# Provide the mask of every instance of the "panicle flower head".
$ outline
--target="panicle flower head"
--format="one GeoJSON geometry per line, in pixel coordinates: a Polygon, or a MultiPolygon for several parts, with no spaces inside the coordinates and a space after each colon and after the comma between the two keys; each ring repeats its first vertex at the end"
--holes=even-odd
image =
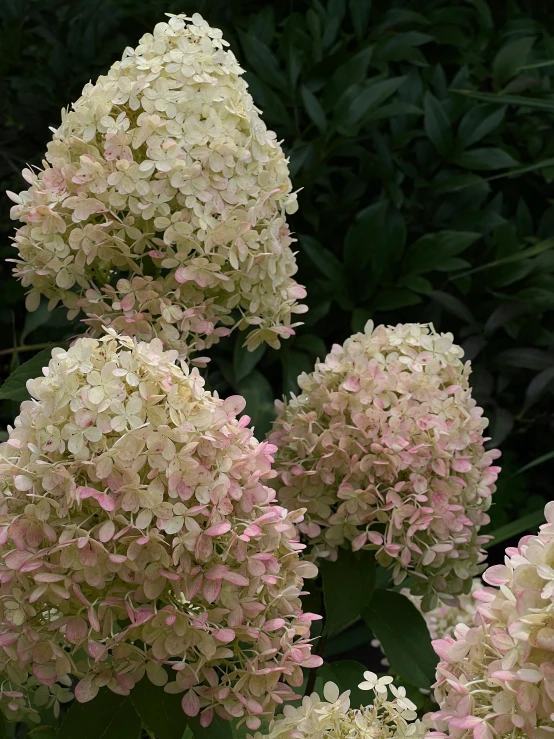
{"type": "Polygon", "coordinates": [[[42,171],[23,170],[30,189],[13,197],[12,218],[23,223],[14,236],[19,255],[14,273],[29,290],[26,307],[34,311],[42,293],[54,307],[60,300],[74,317],[82,310],[94,334],[100,336],[104,325],[146,341],[156,336],[181,354],[207,349],[234,328],[253,328],[246,341],[251,350],[264,341],[278,349],[280,340],[294,333],[291,316],[307,309],[295,302],[306,293],[293,279],[296,267],[286,215],[297,210],[296,194],[292,193],[287,162],[273,132],[267,130],[242,78],[243,71],[221,35],[197,14],[189,18],[180,14],[157,26],[94,84],[88,84],[70,112],[62,111],[62,123],[49,143],[42,171]]]}
{"type": "MultiPolygon", "coordinates": [[[[377,681],[375,685],[380,685],[380,690],[364,681],[359,687],[365,690],[372,690],[374,695],[372,704],[355,709],[350,707],[350,690],[339,695],[339,688],[332,682],[325,683],[323,692],[325,697],[322,701],[316,692],[303,698],[302,705],[297,708],[289,705],[285,706],[283,715],[271,723],[267,734],[257,733],[249,739],[386,739],[410,737],[412,739],[423,739],[425,731],[422,723],[417,720],[416,707],[407,697],[403,687],[397,688],[392,684],[388,685],[394,697],[389,697],[388,690],[377,681]]],[[[373,676],[373,673],[364,673],[364,677],[373,676]]],[[[386,683],[392,683],[392,677],[386,683]]]]}
{"type": "Polygon", "coordinates": [[[313,373],[299,375],[300,394],[286,402],[276,401],[278,415],[270,441],[278,447],[276,465],[279,473],[278,496],[283,505],[307,508],[307,516],[299,528],[311,545],[313,556],[336,558],[338,547],[375,548],[378,563],[393,568],[394,581],[399,584],[408,572],[422,581],[413,592],[428,594],[423,604],[426,610],[437,604],[433,593],[459,594],[467,590],[484,557],[479,528],[490,520],[486,514],[499,468],[491,464],[500,455],[497,450],[485,451],[483,432],[488,423],[472,397],[469,385],[470,363],[462,363],[463,350],[454,344],[452,334],[438,334],[431,325],[407,324],[376,327],[369,321],[363,333],[354,334],[342,346],[334,345],[324,362],[318,362],[313,373]]]}
{"type": "Polygon", "coordinates": [[[534,739],[551,739],[554,724],[554,503],[550,502],[545,509],[546,524],[542,525],[537,536],[523,536],[518,546],[506,549],[505,564],[492,566],[482,575],[485,582],[492,586],[476,592],[477,610],[473,625],[458,624],[453,635],[432,643],[440,658],[434,694],[440,710],[425,717],[425,722],[436,730],[428,734],[431,739],[444,739],[448,736],[458,739],[472,735],[476,739],[527,737],[534,739]]]}
{"type": "Polygon", "coordinates": [[[32,400],[25,401],[6,442],[0,446],[0,695],[0,706],[10,718],[37,717],[36,706],[72,699],[72,678],[78,678],[74,697],[82,702],[93,699],[103,685],[125,696],[144,675],[170,693],[182,694],[183,711],[209,725],[214,710],[222,717],[243,719],[252,730],[260,726],[260,715],[272,716],[276,705],[293,697],[291,686],[302,685],[302,666],[316,667],[322,660],[310,654],[309,623],[317,616],[301,611],[302,578],[318,574],[314,564],[300,561],[296,525],[303,511],[289,512],[274,503],[275,492],[265,484],[272,476],[272,444],[257,442],[247,425],[249,417],[235,418],[245,406],[239,395],[224,400],[204,390],[198,371],[175,365],[177,351],[164,351],[159,338],[144,344],[110,330],[102,339],[80,338],[70,350],[55,349],[42,378],[27,381],[32,400]]]}

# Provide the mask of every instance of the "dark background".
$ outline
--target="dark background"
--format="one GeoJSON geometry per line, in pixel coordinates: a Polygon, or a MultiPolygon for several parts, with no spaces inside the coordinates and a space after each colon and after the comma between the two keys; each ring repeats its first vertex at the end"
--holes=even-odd
{"type": "MultiPolygon", "coordinates": [[[[0,0],[0,189],[22,190],[25,185],[19,171],[27,164],[40,164],[51,126],[59,125],[60,109],[79,96],[83,84],[102,73],[168,12],[201,12],[212,25],[221,27],[245,70],[252,94],[269,127],[276,130],[290,159],[293,184],[300,190],[300,211],[289,220],[298,238],[299,281],[307,286],[310,311],[296,337],[285,342],[281,351],[246,353],[238,343],[222,342],[215,350],[207,381],[221,392],[243,392],[260,437],[267,431],[273,412],[273,399],[296,388],[296,376],[372,317],[376,323],[433,322],[440,330],[453,332],[473,363],[473,393],[491,421],[491,444],[502,448],[504,469],[492,509],[492,532],[502,527],[490,560],[500,561],[505,543],[538,525],[543,504],[551,498],[554,355],[554,187],[554,93],[554,22],[541,3],[428,2],[349,0],[315,0],[260,3],[248,0],[199,0],[195,3],[154,0],[0,0]]],[[[10,263],[0,265],[0,380],[44,346],[80,332],[78,323],[68,324],[63,310],[25,314],[23,288],[10,275],[10,263]]],[[[1,258],[13,256],[8,198],[1,197],[1,258]]],[[[0,404],[0,421],[3,428],[15,418],[19,404],[4,399],[0,404]]]]}

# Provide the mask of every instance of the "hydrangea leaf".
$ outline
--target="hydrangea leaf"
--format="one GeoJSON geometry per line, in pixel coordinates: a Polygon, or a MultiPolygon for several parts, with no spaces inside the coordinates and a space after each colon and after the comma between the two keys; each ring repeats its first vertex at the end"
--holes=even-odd
{"type": "Polygon", "coordinates": [[[141,728],[141,721],[129,697],[116,694],[107,689],[103,689],[94,700],[84,703],[74,702],[65,717],[55,738],[58,739],[113,739],[139,739],[141,728]]]}
{"type": "Polygon", "coordinates": [[[401,679],[419,688],[429,689],[435,678],[437,659],[432,647],[428,628],[422,615],[409,599],[399,593],[387,590],[376,590],[370,603],[362,616],[380,643],[393,671],[399,675],[401,679]]]}
{"type": "Polygon", "coordinates": [[[326,630],[328,634],[337,633],[358,620],[371,599],[375,580],[375,562],[373,553],[366,551],[355,553],[350,550],[340,550],[336,562],[324,562],[320,568],[322,575],[326,617],[326,630]]]}
{"type": "Polygon", "coordinates": [[[182,739],[188,720],[181,707],[181,695],[169,694],[161,687],[153,685],[148,678],[144,677],[132,690],[130,696],[132,703],[145,726],[159,739],[182,739]]]}

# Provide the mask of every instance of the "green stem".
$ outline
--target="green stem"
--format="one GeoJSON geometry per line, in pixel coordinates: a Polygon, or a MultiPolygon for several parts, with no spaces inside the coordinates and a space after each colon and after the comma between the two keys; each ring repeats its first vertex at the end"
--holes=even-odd
{"type": "Polygon", "coordinates": [[[24,352],[37,350],[46,348],[52,345],[52,342],[47,342],[30,345],[24,345],[13,347],[6,349],[0,350],[0,355],[8,355],[13,354],[19,352],[24,352]]]}

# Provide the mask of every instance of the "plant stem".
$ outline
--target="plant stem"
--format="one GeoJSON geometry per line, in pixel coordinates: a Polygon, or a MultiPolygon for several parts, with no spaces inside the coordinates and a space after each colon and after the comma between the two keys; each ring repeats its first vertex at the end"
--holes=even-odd
{"type": "Polygon", "coordinates": [[[30,345],[24,345],[13,347],[6,349],[0,350],[0,355],[8,355],[13,354],[17,352],[24,352],[37,350],[46,348],[52,345],[52,342],[47,342],[30,345]]]}

